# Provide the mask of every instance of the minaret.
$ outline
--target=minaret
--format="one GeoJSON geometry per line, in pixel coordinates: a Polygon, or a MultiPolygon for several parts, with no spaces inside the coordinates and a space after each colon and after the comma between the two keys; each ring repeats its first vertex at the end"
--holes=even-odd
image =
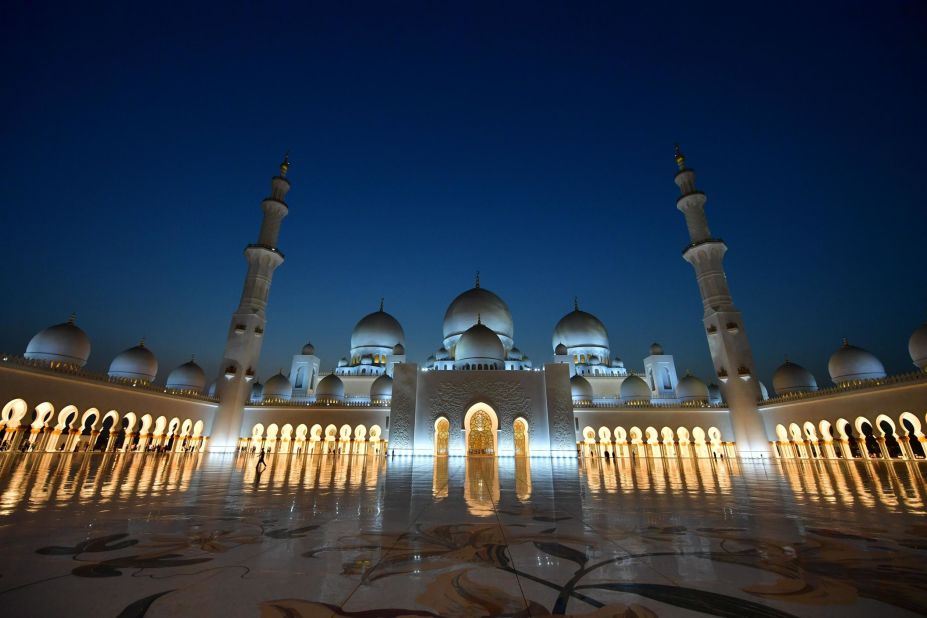
{"type": "Polygon", "coordinates": [[[244,407],[251,397],[251,387],[260,355],[266,321],[266,310],[273,273],[285,260],[277,245],[281,222],[288,212],[285,198],[291,183],[285,178],[290,165],[287,154],[280,166],[280,174],[271,179],[271,194],[261,204],[264,215],[257,243],[247,245],[244,252],[248,264],[248,268],[239,305],[232,316],[217,384],[216,394],[220,402],[213,423],[209,441],[209,451],[233,452],[237,449],[243,417],[244,407]]]}
{"type": "Polygon", "coordinates": [[[733,303],[723,266],[723,258],[728,246],[720,239],[711,236],[704,210],[706,195],[695,188],[695,171],[685,166],[685,158],[676,145],[675,159],[679,169],[674,180],[682,194],[677,200],[677,207],[685,217],[691,243],[683,250],[682,257],[694,267],[704,309],[703,321],[715,370],[722,384],[721,388],[730,412],[730,418],[738,452],[741,457],[771,456],[770,445],[757,405],[760,394],[752,353],[745,330],[741,313],[733,303]]]}

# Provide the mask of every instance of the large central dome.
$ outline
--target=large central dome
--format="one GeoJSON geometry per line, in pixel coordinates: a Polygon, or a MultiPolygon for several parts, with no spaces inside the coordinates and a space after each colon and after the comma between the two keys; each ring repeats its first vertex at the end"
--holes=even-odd
{"type": "Polygon", "coordinates": [[[464,292],[452,301],[446,312],[443,325],[444,347],[451,351],[463,333],[479,321],[498,335],[507,353],[513,346],[514,325],[510,310],[504,301],[494,293],[481,287],[477,286],[464,292]]]}
{"type": "Polygon", "coordinates": [[[352,332],[351,345],[352,351],[367,348],[384,348],[388,350],[386,354],[390,353],[396,344],[404,344],[404,335],[402,327],[394,317],[381,309],[367,315],[359,321],[352,332]]]}

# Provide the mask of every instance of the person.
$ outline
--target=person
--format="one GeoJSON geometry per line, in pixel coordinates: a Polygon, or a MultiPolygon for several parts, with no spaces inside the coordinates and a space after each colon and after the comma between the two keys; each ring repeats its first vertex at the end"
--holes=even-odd
{"type": "Polygon", "coordinates": [[[606,460],[610,460],[611,457],[610,452],[609,450],[605,450],[604,456],[606,460]]]}
{"type": "Polygon", "coordinates": [[[256,464],[256,470],[260,472],[260,467],[263,466],[266,468],[265,456],[265,452],[264,449],[261,449],[260,456],[258,461],[256,464]]]}

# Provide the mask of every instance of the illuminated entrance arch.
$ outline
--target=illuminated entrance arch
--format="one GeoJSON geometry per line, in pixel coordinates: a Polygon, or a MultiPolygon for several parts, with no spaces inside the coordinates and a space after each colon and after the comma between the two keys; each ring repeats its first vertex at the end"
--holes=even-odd
{"type": "Polygon", "coordinates": [[[449,433],[450,427],[448,419],[444,417],[439,417],[435,423],[435,456],[447,456],[448,454],[449,433]]]}
{"type": "Polygon", "coordinates": [[[464,424],[467,455],[490,455],[494,456],[498,453],[497,444],[498,418],[493,408],[484,403],[477,403],[469,408],[464,419],[464,424]]]}

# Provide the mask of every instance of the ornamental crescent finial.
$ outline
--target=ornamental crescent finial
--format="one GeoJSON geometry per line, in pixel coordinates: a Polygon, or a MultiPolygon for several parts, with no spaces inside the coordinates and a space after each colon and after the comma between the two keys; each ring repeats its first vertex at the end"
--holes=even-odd
{"type": "Polygon", "coordinates": [[[290,163],[289,158],[289,151],[287,151],[284,156],[284,158],[279,167],[281,177],[285,178],[289,168],[290,163]]]}
{"type": "Polygon", "coordinates": [[[675,159],[676,163],[679,169],[681,170],[685,169],[685,158],[680,149],[679,144],[674,144],[675,159]]]}

